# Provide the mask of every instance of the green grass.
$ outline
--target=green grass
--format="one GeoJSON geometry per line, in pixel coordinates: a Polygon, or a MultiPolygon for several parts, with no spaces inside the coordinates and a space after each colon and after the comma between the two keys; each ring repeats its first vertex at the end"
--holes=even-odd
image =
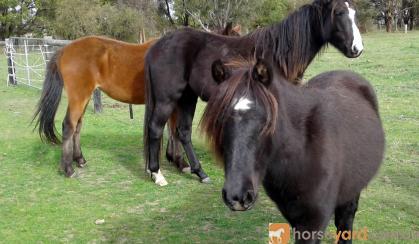
{"type": "MultiPolygon", "coordinates": [[[[200,184],[196,177],[180,173],[164,160],[161,167],[170,185],[162,188],[155,186],[143,172],[144,164],[142,149],[143,106],[134,106],[134,120],[129,119],[128,106],[108,98],[104,99],[104,113],[98,116],[93,114],[91,104],[87,110],[81,140],[88,167],[78,171],[80,176],[75,179],[66,179],[58,170],[61,147],[42,144],[29,123],[40,92],[26,86],[6,87],[6,61],[3,56],[0,61],[0,242],[8,243],[67,242],[89,243],[104,242],[130,243],[183,242],[207,242],[211,243],[238,242],[267,243],[267,226],[269,222],[286,222],[263,192],[254,208],[250,211],[239,213],[231,212],[222,202],[220,193],[223,183],[223,171],[216,164],[198,130],[192,135],[196,151],[213,183],[209,185],[200,184]],[[96,219],[105,219],[104,225],[95,225],[96,219]]],[[[406,34],[371,33],[364,36],[366,50],[359,59],[347,59],[331,47],[312,64],[306,74],[307,79],[323,71],[337,69],[351,69],[367,77],[375,87],[380,102],[380,110],[386,133],[387,143],[385,160],[378,174],[361,196],[360,206],[355,222],[355,230],[367,226],[371,237],[374,233],[419,231],[419,33],[406,34]]],[[[56,124],[59,129],[66,105],[64,97],[57,116],[56,124]]],[[[205,105],[200,103],[194,125],[195,130],[205,105]]],[[[384,242],[391,243],[402,242],[393,238],[384,242]]],[[[368,242],[383,243],[377,239],[368,242]]],[[[333,231],[333,221],[328,228],[333,231]]]]}

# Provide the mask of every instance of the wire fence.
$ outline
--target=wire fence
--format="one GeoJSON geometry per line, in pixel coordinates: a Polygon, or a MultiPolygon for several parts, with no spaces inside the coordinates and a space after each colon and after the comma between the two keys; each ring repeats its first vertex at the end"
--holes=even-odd
{"type": "Polygon", "coordinates": [[[8,64],[7,85],[14,84],[12,85],[20,84],[29,86],[37,89],[41,89],[43,84],[45,68],[48,62],[56,50],[69,43],[71,41],[61,40],[44,39],[34,38],[29,38],[13,37],[5,40],[4,52],[7,57],[8,64]]]}
{"type": "MultiPolygon", "coordinates": [[[[6,79],[7,81],[7,86],[12,85],[23,85],[41,90],[42,88],[44,80],[46,67],[49,61],[57,50],[58,50],[72,41],[65,40],[61,40],[42,38],[11,37],[4,42],[0,42],[0,46],[4,47],[4,53],[7,58],[7,68],[8,70],[6,79]]],[[[93,96],[94,113],[98,113],[102,112],[101,91],[96,89],[93,96]]],[[[129,107],[131,120],[133,117],[132,106],[130,103],[129,107]]],[[[141,37],[141,44],[145,39],[144,33],[141,37]]]]}

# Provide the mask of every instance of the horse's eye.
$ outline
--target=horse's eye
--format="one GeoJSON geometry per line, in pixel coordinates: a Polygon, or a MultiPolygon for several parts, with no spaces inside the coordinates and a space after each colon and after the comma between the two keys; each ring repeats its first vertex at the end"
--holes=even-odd
{"type": "Polygon", "coordinates": [[[346,13],[343,11],[339,11],[341,12],[336,12],[335,15],[338,16],[342,16],[346,13]]]}

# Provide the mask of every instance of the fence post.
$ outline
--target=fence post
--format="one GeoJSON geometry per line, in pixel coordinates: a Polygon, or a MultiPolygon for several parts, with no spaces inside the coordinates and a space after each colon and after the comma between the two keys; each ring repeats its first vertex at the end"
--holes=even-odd
{"type": "Polygon", "coordinates": [[[132,104],[129,104],[129,109],[130,119],[133,119],[133,111],[132,104]]]}
{"type": "Polygon", "coordinates": [[[25,62],[26,68],[25,66],[27,73],[26,71],[27,75],[28,83],[30,86],[32,82],[31,81],[29,65],[29,59],[28,44],[26,38],[24,41],[25,60],[25,62]]]}
{"type": "Polygon", "coordinates": [[[101,95],[101,91],[99,89],[95,89],[93,98],[94,106],[94,112],[97,113],[102,113],[103,109],[102,108],[101,95]]]}
{"type": "Polygon", "coordinates": [[[10,39],[6,39],[5,42],[5,47],[7,60],[8,68],[8,79],[7,77],[8,84],[15,85],[17,85],[17,82],[15,73],[15,69],[13,64],[12,55],[12,51],[9,45],[10,45],[10,39]]]}

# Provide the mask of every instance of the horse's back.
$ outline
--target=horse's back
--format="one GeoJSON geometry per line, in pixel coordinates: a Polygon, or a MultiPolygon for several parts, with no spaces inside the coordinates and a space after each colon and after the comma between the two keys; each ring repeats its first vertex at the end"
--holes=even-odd
{"type": "MultiPolygon", "coordinates": [[[[382,161],[385,141],[384,134],[380,118],[378,112],[377,98],[373,89],[369,82],[359,75],[348,71],[335,71],[323,73],[310,80],[307,85],[311,89],[320,89],[322,97],[322,103],[325,108],[326,116],[323,123],[330,123],[335,129],[330,135],[331,140],[336,140],[333,144],[339,148],[338,151],[342,154],[342,159],[340,163],[336,162],[342,175],[338,202],[342,203],[351,198],[354,192],[361,191],[375,174],[382,161]]],[[[328,155],[335,160],[340,157],[336,155],[328,155]]]]}
{"type": "Polygon", "coordinates": [[[184,28],[167,34],[154,44],[148,52],[146,58],[146,70],[150,73],[149,80],[157,90],[160,88],[162,93],[170,93],[173,91],[183,91],[184,87],[188,84],[196,94],[201,94],[202,91],[210,90],[210,86],[214,84],[211,73],[211,65],[214,60],[219,59],[219,55],[217,51],[221,45],[217,45],[216,49],[208,48],[209,43],[219,42],[220,44],[227,37],[204,32],[188,28],[184,28]],[[201,90],[205,83],[206,90],[201,90]],[[162,88],[171,87],[170,91],[162,88]]]}
{"type": "Polygon", "coordinates": [[[113,98],[119,101],[140,104],[144,104],[144,85],[143,81],[144,73],[144,57],[148,49],[156,40],[152,40],[141,45],[128,43],[104,37],[92,36],[88,36],[74,41],[62,49],[59,63],[67,92],[72,92],[76,93],[85,92],[86,96],[93,91],[94,88],[99,87],[106,93],[113,98]]]}
{"type": "Polygon", "coordinates": [[[353,92],[359,95],[367,101],[378,114],[378,104],[376,95],[369,81],[368,81],[360,75],[351,71],[337,70],[339,71],[335,71],[325,72],[320,74],[314,77],[307,82],[307,87],[311,88],[328,89],[339,89],[346,88],[348,91],[353,92]]]}

